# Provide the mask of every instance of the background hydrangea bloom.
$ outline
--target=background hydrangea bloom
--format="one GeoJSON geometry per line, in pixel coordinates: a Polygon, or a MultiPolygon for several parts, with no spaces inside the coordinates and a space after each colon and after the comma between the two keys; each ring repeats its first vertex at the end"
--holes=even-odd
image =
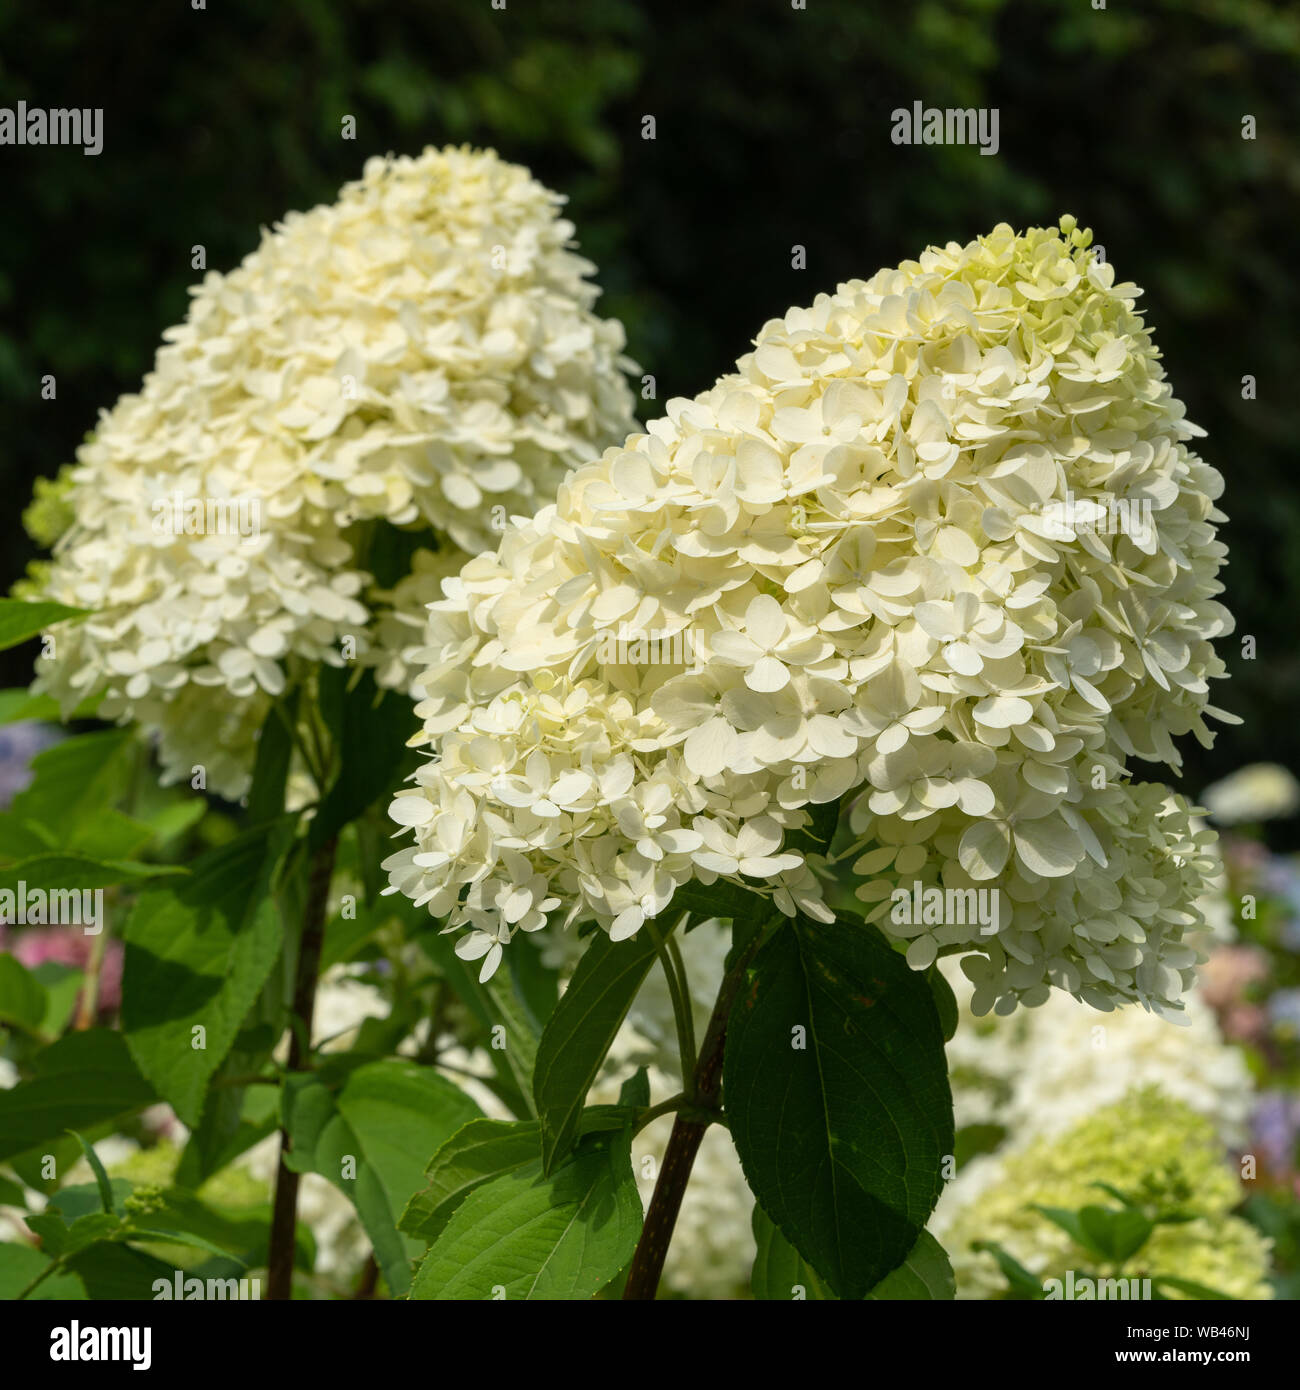
{"type": "Polygon", "coordinates": [[[1011,1018],[973,1017],[969,1011],[973,987],[950,960],[943,968],[961,1007],[959,1026],[946,1046],[957,1126],[996,1125],[1015,1143],[1033,1136],[1057,1134],[1097,1109],[1119,1102],[1134,1087],[1150,1083],[1212,1122],[1217,1137],[1230,1146],[1247,1141],[1255,1085],[1241,1051],[1223,1041],[1212,1009],[1196,991],[1185,996],[1187,1028],[1175,1029],[1142,1010],[1121,1010],[1105,1018],[1059,991],[1038,1009],[1020,1010],[1011,1018]]]}
{"type": "Polygon", "coordinates": [[[956,1274],[958,1298],[989,1298],[1007,1287],[991,1254],[970,1249],[977,1240],[999,1244],[1036,1276],[1064,1279],[1067,1269],[1090,1270],[1096,1261],[1073,1244],[1068,1234],[1031,1209],[1034,1204],[1071,1209],[1106,1200],[1092,1184],[1105,1181],[1125,1192],[1136,1190],[1148,1175],[1160,1180],[1173,1165],[1192,1191],[1186,1206],[1200,1215],[1186,1224],[1160,1225],[1135,1260],[1145,1270],[1174,1275],[1215,1288],[1236,1299],[1268,1299],[1269,1243],[1256,1229],[1231,1213],[1242,1197],[1241,1183],[1223,1154],[1210,1122],[1154,1087],[1141,1088],[1056,1136],[1042,1135],[1003,1154],[973,1159],[945,1189],[929,1228],[946,1248],[956,1274]]]}
{"type": "MultiPolygon", "coordinates": [[[[593,458],[633,425],[621,326],[591,313],[598,290],[584,278],[594,267],[570,250],[573,225],[556,214],[562,199],[495,154],[465,148],[370,161],[334,204],[288,215],[232,273],[207,273],[183,323],[170,330],[144,385],[103,415],[57,500],[73,517],[42,577],[45,596],[94,611],[83,624],[58,630],[55,656],[40,663],[38,687],[57,695],[66,714],[86,695],[103,689],[102,715],[159,731],[163,766],[173,779],[204,763],[209,787],[237,796],[248,785],[254,736],[293,659],[338,665],[345,637],[365,660],[373,600],[359,550],[369,521],[432,532],[457,562],[493,543],[506,517],[550,501],[567,469],[593,458]],[[177,534],[167,507],[245,500],[258,518],[248,533],[177,534]]],[[[382,649],[375,657],[391,683],[403,674],[382,649]]]]}
{"type": "Polygon", "coordinates": [[[869,911],[889,931],[889,893],[898,881],[999,888],[997,927],[913,924],[907,959],[924,969],[943,948],[981,951],[967,962],[980,1012],[1042,1002],[1056,985],[1103,1009],[1131,1000],[1171,1009],[1190,980],[1196,952],[1180,943],[1213,862],[1212,838],[1163,787],[1128,781],[1127,759],[1179,761],[1172,738],[1189,731],[1206,740],[1208,680],[1224,673],[1210,640],[1232,627],[1217,595],[1219,475],[1186,447],[1192,436],[1126,285],[1088,249],[1091,236],[1064,217],[1060,229],[998,229],[965,247],[950,244],[768,323],[735,372],[568,479],[555,506],[510,526],[497,552],[472,560],[433,606],[419,714],[434,756],[391,809],[417,842],[386,861],[393,885],[470,932],[457,947],[490,974],[515,930],[535,930],[560,906],[625,938],[669,905],[679,884],[721,877],[770,895],[782,912],[828,916],[813,867],[787,839],[814,807],[854,793],[851,825],[869,852],[856,861],[869,911]]]}

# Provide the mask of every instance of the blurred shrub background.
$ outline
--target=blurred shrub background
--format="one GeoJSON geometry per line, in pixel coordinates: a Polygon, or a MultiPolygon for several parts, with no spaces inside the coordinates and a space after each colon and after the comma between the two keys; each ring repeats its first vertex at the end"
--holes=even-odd
{"type": "MultiPolygon", "coordinates": [[[[1300,770],[1300,641],[1300,490],[1294,482],[1300,237],[1300,11],[1287,0],[1118,0],[1100,11],[1088,0],[918,0],[883,6],[852,0],[715,0],[692,6],[584,0],[380,0],[214,0],[202,11],[181,0],[124,10],[85,0],[50,7],[0,0],[0,105],[103,107],[104,151],[94,159],[68,148],[0,148],[0,483],[9,502],[0,519],[4,590],[34,554],[19,521],[35,477],[53,474],[118,393],[137,388],[166,327],[185,315],[193,245],[204,245],[209,268],[229,270],[283,212],[331,199],[369,155],[458,141],[492,145],[562,192],[606,291],[602,309],[625,320],[632,353],[658,386],[644,413],[706,387],[740,355],[767,318],[939,241],[966,240],[1004,220],[1021,227],[1072,212],[1091,226],[1121,278],[1137,281],[1177,392],[1210,435],[1201,450],[1227,477],[1228,601],[1259,654],[1243,661],[1236,636],[1224,646],[1234,678],[1219,699],[1247,720],[1209,752],[1187,747],[1187,792],[1247,761],[1272,758],[1300,770]],[[990,159],[973,147],[894,147],[889,112],[919,99],[927,106],[998,107],[1001,151],[990,159]],[[40,399],[43,375],[56,376],[57,400],[40,399]],[[1257,378],[1257,400],[1242,400],[1244,375],[1257,378]],[[356,140],[340,138],[343,116],[356,117],[356,140]],[[807,269],[790,268],[794,245],[806,247],[807,269]],[[655,116],[656,140],[641,139],[645,115],[655,116]],[[1256,139],[1242,139],[1243,116],[1255,117],[1256,139]]],[[[31,651],[5,653],[4,685],[26,682],[31,651]]],[[[1296,820],[1274,822],[1274,841],[1296,837],[1296,820]]]]}

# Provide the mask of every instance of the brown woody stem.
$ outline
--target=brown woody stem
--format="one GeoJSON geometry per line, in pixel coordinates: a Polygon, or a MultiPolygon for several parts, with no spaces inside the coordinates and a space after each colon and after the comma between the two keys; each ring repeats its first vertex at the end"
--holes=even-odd
{"type": "MultiPolygon", "coordinates": [[[[338,841],[333,836],[316,851],[312,859],[295,979],[287,1071],[300,1071],[310,1053],[315,998],[330,885],[338,841]]],[[[284,1157],[291,1148],[290,1136],[282,1129],[269,1243],[267,1300],[289,1300],[292,1296],[292,1280],[296,1243],[296,1215],[299,1175],[288,1167],[284,1157]]]]}
{"type": "Polygon", "coordinates": [[[723,979],[702,1043],[694,1076],[694,1094],[690,1109],[677,1114],[638,1244],[633,1257],[623,1294],[623,1300],[654,1300],[666,1256],[698,1149],[711,1120],[700,1113],[719,1110],[722,1091],[722,1073],[728,1017],[748,967],[767,933],[760,930],[739,954],[723,979]]]}

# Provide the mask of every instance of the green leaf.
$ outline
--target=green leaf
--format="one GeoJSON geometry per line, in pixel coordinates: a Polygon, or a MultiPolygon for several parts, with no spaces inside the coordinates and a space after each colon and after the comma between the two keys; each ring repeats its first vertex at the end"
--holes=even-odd
{"type": "MultiPolygon", "coordinates": [[[[0,726],[21,721],[36,721],[56,724],[64,722],[58,702],[49,694],[33,694],[26,688],[8,688],[0,691],[0,726]]],[[[87,719],[93,716],[105,692],[99,691],[81,701],[70,714],[69,720],[87,719]]]]}
{"type": "MultiPolygon", "coordinates": [[[[362,1065],[349,1072],[336,1094],[314,1074],[287,1076],[283,1090],[283,1122],[292,1142],[287,1161],[297,1171],[314,1171],[327,1179],[351,1199],[372,1243],[377,1261],[393,1294],[401,1296],[410,1286],[409,1248],[396,1227],[396,1216],[423,1182],[425,1165],[447,1140],[471,1119],[482,1117],[477,1104],[434,1070],[405,1060],[387,1059],[362,1065]]],[[[410,1253],[419,1253],[413,1241],[410,1253]]]]}
{"type": "Polygon", "coordinates": [[[45,991],[47,1007],[37,1031],[47,1038],[56,1038],[65,1030],[85,980],[84,972],[74,967],[53,961],[44,961],[31,972],[45,991]]]}
{"type": "Polygon", "coordinates": [[[154,1281],[165,1280],[170,1287],[174,1276],[174,1266],[123,1244],[98,1243],[81,1251],[70,1259],[68,1267],[84,1285],[86,1297],[95,1300],[154,1300],[154,1281]]]}
{"type": "Polygon", "coordinates": [[[595,932],[542,1034],[533,1075],[533,1093],[541,1128],[543,1170],[549,1174],[574,1137],[585,1097],[657,954],[653,939],[647,930],[621,942],[613,942],[604,931],[595,932]]]}
{"type": "Polygon", "coordinates": [[[414,1299],[473,1300],[477,1299],[588,1300],[619,1274],[634,1253],[642,1225],[642,1207],[630,1160],[630,1128],[615,1134],[594,1134],[584,1138],[567,1161],[547,1177],[538,1159],[475,1187],[456,1208],[419,1268],[409,1296],[414,1299]]]}
{"type": "Polygon", "coordinates": [[[11,954],[0,952],[0,1022],[15,1023],[28,1032],[37,1033],[43,1024],[49,1002],[45,990],[37,978],[11,954]]]}
{"type": "Polygon", "coordinates": [[[101,808],[95,817],[85,822],[74,835],[61,840],[60,847],[92,859],[111,862],[134,860],[142,849],[154,840],[155,834],[152,827],[113,808],[101,808]]]}
{"type": "MultiPolygon", "coordinates": [[[[757,1300],[835,1300],[835,1293],[782,1235],[770,1218],[756,1204],[753,1217],[753,1227],[757,1248],[750,1285],[757,1300]]],[[[866,1300],[889,1301],[951,1300],[955,1298],[955,1279],[945,1251],[929,1233],[923,1231],[904,1262],[864,1296],[866,1300]]]]}
{"type": "Polygon", "coordinates": [[[1203,1300],[1231,1300],[1233,1296],[1194,1281],[1167,1275],[1151,1276],[1151,1282],[1154,1287],[1167,1287],[1185,1294],[1191,1298],[1203,1300]]]}
{"type": "Polygon", "coordinates": [[[8,861],[42,854],[54,848],[54,836],[42,828],[21,821],[10,812],[0,812],[0,859],[8,861]]]}
{"type": "Polygon", "coordinates": [[[113,1192],[107,1172],[97,1153],[81,1134],[74,1131],[69,1131],[77,1141],[88,1164],[93,1172],[99,1194],[102,1211],[109,1214],[114,1212],[113,1192]]]}
{"type": "Polygon", "coordinates": [[[514,985],[508,956],[487,984],[479,983],[477,962],[467,963],[454,953],[455,936],[424,930],[418,936],[419,944],[435,962],[459,998],[489,1031],[502,1027],[504,1034],[493,1033],[486,1051],[498,1077],[497,1090],[519,1117],[533,1115],[533,1080],[541,1029],[514,985]]]}
{"type": "Polygon", "coordinates": [[[1079,1219],[1079,1213],[1074,1210],[1033,1204],[1030,1209],[1036,1211],[1068,1234],[1077,1246],[1094,1254],[1104,1253],[1100,1248],[1093,1246],[1079,1219]]]}
{"type": "Polygon", "coordinates": [[[82,826],[118,800],[124,792],[129,772],[133,735],[128,729],[108,729],[69,737],[42,751],[32,761],[33,781],[15,797],[10,808],[18,818],[37,824],[56,836],[59,847],[72,848],[72,839],[82,826]]]}
{"type": "Polygon", "coordinates": [[[708,886],[692,879],[675,890],[670,907],[670,913],[689,912],[700,921],[708,919],[737,919],[750,917],[761,904],[753,891],[735,884],[720,879],[708,886]]]}
{"type": "Polygon", "coordinates": [[[938,1241],[924,1230],[902,1266],[892,1272],[866,1295],[866,1300],[889,1301],[916,1300],[953,1300],[955,1296],[955,1278],[946,1253],[938,1241]]]}
{"type": "Polygon", "coordinates": [[[0,726],[21,721],[36,721],[56,723],[60,721],[59,703],[47,694],[32,694],[26,687],[0,689],[0,726]]]}
{"type": "MultiPolygon", "coordinates": [[[[32,1246],[6,1243],[0,1245],[0,1300],[12,1302],[44,1270],[52,1264],[48,1255],[32,1246]]],[[[34,1300],[73,1300],[86,1298],[86,1289],[75,1275],[64,1271],[50,1275],[28,1297],[34,1300]]]]}
{"type": "Polygon", "coordinates": [[[651,1102],[651,1088],[647,1068],[642,1065],[621,1084],[618,1105],[640,1109],[649,1107],[651,1102]]]}
{"type": "Polygon", "coordinates": [[[251,832],[194,860],[192,876],[179,886],[166,885],[144,893],[134,908],[125,930],[123,1025],[138,1065],[191,1128],[201,1117],[208,1082],[225,1057],[278,957],[284,933],[270,883],[293,834],[293,818],[285,818],[274,826],[251,832]]]}
{"type": "Polygon", "coordinates": [[[945,1041],[952,1040],[958,1027],[959,1013],[956,997],[946,978],[936,963],[926,971],[925,975],[933,994],[945,1041]]]}
{"type": "Polygon", "coordinates": [[[75,1032],[57,1041],[36,1056],[34,1077],[0,1093],[0,1162],[63,1134],[68,1129],[86,1130],[154,1103],[158,1096],[136,1068],[122,1035],[104,1028],[75,1032]]]}
{"type": "Polygon", "coordinates": [[[324,693],[342,678],[352,677],[353,672],[323,669],[322,710],[326,710],[335,747],[341,751],[340,772],[319,805],[309,831],[309,849],[314,851],[382,796],[393,793],[417,760],[406,741],[416,729],[408,698],[393,692],[379,692],[371,672],[365,671],[348,687],[327,700],[324,693]]]}
{"type": "Polygon", "coordinates": [[[474,1119],[450,1137],[433,1156],[426,1171],[427,1185],[413,1193],[398,1222],[398,1229],[431,1245],[444,1228],[450,1216],[470,1192],[493,1177],[536,1160],[540,1139],[538,1122],[474,1119]]]}
{"type": "Polygon", "coordinates": [[[1097,1251],[1109,1261],[1120,1264],[1141,1249],[1154,1231],[1154,1224],[1139,1209],[1128,1207],[1116,1210],[1088,1204],[1079,1211],[1079,1222],[1087,1238],[1089,1248],[1097,1251]]]}
{"type": "Polygon", "coordinates": [[[277,701],[267,714],[258,737],[251,788],[248,797],[248,821],[254,825],[275,819],[284,813],[285,788],[293,752],[290,720],[296,718],[297,694],[294,690],[293,698],[277,701]]]}
{"type": "Polygon", "coordinates": [[[1022,1299],[1043,1301],[1046,1291],[1042,1281],[1032,1274],[997,1243],[980,1241],[972,1244],[972,1249],[989,1253],[993,1256],[1010,1287],[1011,1292],[1022,1299]]]}
{"type": "Polygon", "coordinates": [[[84,619],[89,611],[53,602],[29,602],[6,598],[0,600],[0,650],[9,648],[40,634],[56,623],[72,619],[84,619]]]}
{"type": "Polygon", "coordinates": [[[144,815],[144,819],[152,831],[156,843],[161,849],[201,820],[207,809],[207,804],[202,796],[188,796],[168,803],[156,810],[144,815]]]}
{"type": "MultiPolygon", "coordinates": [[[[188,870],[178,866],[120,861],[101,861],[79,855],[46,853],[0,869],[0,889],[17,893],[19,884],[25,884],[28,890],[40,889],[53,898],[55,893],[98,889],[131,882],[160,878],[176,879],[188,877],[188,870]]],[[[78,901],[54,898],[55,902],[64,904],[57,909],[65,923],[71,919],[71,925],[84,925],[77,915],[83,905],[78,901]]]]}
{"type": "Polygon", "coordinates": [[[43,1213],[26,1216],[26,1224],[42,1241],[42,1249],[56,1258],[68,1257],[97,1242],[112,1239],[122,1231],[124,1223],[115,1213],[101,1211],[78,1217],[70,1223],[66,1223],[62,1213],[50,1206],[43,1213]]]}
{"type": "MultiPolygon", "coordinates": [[[[244,1088],[228,1086],[218,1088],[213,1085],[200,1123],[191,1133],[175,1174],[175,1181],[179,1187],[197,1188],[208,1178],[279,1128],[279,1099],[275,1088],[267,1085],[244,1088]]],[[[213,1080],[246,1072],[256,1059],[240,1052],[236,1045],[213,1080]]]]}
{"type": "Polygon", "coordinates": [[[751,1289],[756,1300],[775,1301],[834,1301],[836,1296],[829,1286],[785,1238],[759,1205],[755,1204],[752,1217],[752,1226],[756,1244],[756,1252],[751,1274],[751,1289]]]}
{"type": "Polygon", "coordinates": [[[889,947],[875,927],[853,921],[824,925],[800,918],[777,929],[750,965],[729,1019],[724,1066],[724,1099],[734,1141],[750,1188],[785,1236],[843,1299],[858,1299],[908,1258],[942,1189],[941,1163],[954,1144],[952,1109],[940,1021],[930,987],[889,947]]]}
{"type": "Polygon", "coordinates": [[[808,805],[802,808],[810,817],[810,824],[806,827],[786,833],[783,850],[823,855],[828,852],[838,825],[840,806],[839,798],[828,802],[808,805]]]}

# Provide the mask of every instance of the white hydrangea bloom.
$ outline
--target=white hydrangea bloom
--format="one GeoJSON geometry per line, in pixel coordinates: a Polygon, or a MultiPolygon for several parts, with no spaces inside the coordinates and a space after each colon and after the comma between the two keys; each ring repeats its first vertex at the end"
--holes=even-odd
{"type": "Polygon", "coordinates": [[[1292,816],[1300,806],[1300,783],[1288,769],[1277,763],[1253,763],[1240,768],[1204,789],[1200,801],[1220,825],[1236,825],[1292,816]]]}
{"type": "Polygon", "coordinates": [[[122,396],[79,452],[69,500],[76,518],[56,545],[47,596],[94,612],[84,624],[58,629],[55,654],[39,663],[38,688],[54,694],[67,714],[83,697],[103,689],[102,715],[158,732],[163,766],[173,781],[201,762],[209,787],[237,797],[248,787],[256,731],[295,661],[340,665],[348,638],[363,661],[370,650],[389,684],[404,679],[400,654],[383,646],[390,637],[408,641],[403,623],[370,635],[373,599],[358,551],[369,521],[434,532],[449,569],[495,542],[507,516],[548,503],[569,468],[591,460],[633,426],[621,325],[593,315],[592,265],[572,252],[573,225],[556,214],[563,199],[493,153],[451,148],[410,158],[373,158],[333,204],[290,215],[230,274],[209,273],[196,289],[185,322],[172,329],[139,393],[122,396]]]}
{"type": "Polygon", "coordinates": [[[1126,757],[1178,762],[1173,737],[1190,731],[1207,741],[1208,681],[1224,673],[1210,640],[1232,628],[1218,594],[1220,476],[1186,447],[1199,431],[1184,420],[1127,286],[1087,249],[1091,237],[1070,219],[1019,236],[1007,225],[964,247],[952,243],[768,323],[736,371],[568,479],[555,505],[509,527],[497,552],[476,557],[432,607],[419,716],[434,755],[391,808],[416,841],[387,860],[391,884],[467,933],[458,949],[490,975],[516,930],[536,931],[558,907],[624,938],[669,907],[680,884],[724,878],[768,895],[782,912],[828,917],[814,868],[788,838],[814,807],[853,793],[852,826],[869,852],[856,862],[872,917],[909,940],[908,961],[924,969],[943,946],[968,948],[978,1010],[1041,1003],[1056,985],[1103,1009],[1132,1000],[1170,1010],[1190,980],[1195,952],[1181,944],[1209,861],[1209,837],[1163,788],[1128,781],[1126,757]],[[999,889],[997,926],[890,923],[890,890],[910,882],[999,889]]]}
{"type": "Polygon", "coordinates": [[[1226,1145],[1245,1141],[1253,1100],[1253,1081],[1241,1052],[1223,1041],[1213,1010],[1193,991],[1186,996],[1186,1027],[1178,1028],[1139,1009],[1120,1010],[1102,1019],[1087,1006],[1058,991],[1039,1008],[1019,1011],[1011,1018],[974,1018],[969,1009],[974,986],[947,960],[943,970],[957,996],[962,1019],[946,1049],[957,1125],[998,1125],[1016,1142],[1060,1132],[1098,1109],[1120,1101],[1131,1089],[1150,1083],[1211,1121],[1226,1145]]]}

